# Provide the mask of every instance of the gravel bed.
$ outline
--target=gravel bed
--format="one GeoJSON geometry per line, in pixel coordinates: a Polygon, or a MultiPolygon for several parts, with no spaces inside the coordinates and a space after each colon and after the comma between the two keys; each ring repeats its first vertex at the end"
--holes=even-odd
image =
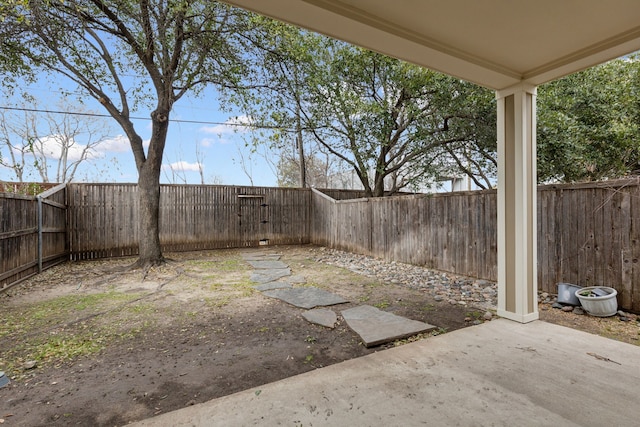
{"type": "Polygon", "coordinates": [[[497,284],[490,281],[461,276],[434,270],[423,267],[396,262],[389,262],[371,257],[322,247],[315,261],[348,269],[353,272],[386,282],[403,285],[415,289],[421,289],[428,293],[437,301],[447,301],[451,304],[457,304],[489,310],[495,310],[497,303],[497,284]]]}

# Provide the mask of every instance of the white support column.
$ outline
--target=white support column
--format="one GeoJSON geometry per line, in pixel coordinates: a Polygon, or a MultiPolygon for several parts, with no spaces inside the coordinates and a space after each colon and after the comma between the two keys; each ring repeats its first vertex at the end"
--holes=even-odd
{"type": "Polygon", "coordinates": [[[518,322],[525,323],[538,319],[537,290],[537,218],[536,201],[537,197],[536,162],[536,86],[521,84],[497,92],[498,188],[498,315],[518,322]]]}

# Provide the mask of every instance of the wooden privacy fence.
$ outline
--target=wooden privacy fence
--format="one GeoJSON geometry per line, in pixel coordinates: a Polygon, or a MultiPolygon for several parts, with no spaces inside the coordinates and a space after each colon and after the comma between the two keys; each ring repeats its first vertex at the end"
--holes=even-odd
{"type": "Polygon", "coordinates": [[[66,220],[66,187],[63,183],[35,197],[8,193],[0,193],[0,290],[40,272],[44,269],[68,259],[68,252],[66,220]]]}
{"type": "Polygon", "coordinates": [[[497,217],[495,191],[485,191],[431,195],[414,195],[384,198],[368,198],[337,201],[314,189],[313,204],[313,221],[311,229],[311,242],[318,244],[377,257],[387,260],[426,266],[430,268],[492,280],[497,278],[497,240],[496,221],[497,217]]]}
{"type": "MultiPolygon", "coordinates": [[[[497,279],[497,216],[495,191],[487,191],[378,198],[346,199],[361,196],[359,192],[256,187],[161,185],[160,238],[164,251],[178,251],[283,244],[313,243],[377,257],[490,280],[497,279]],[[332,199],[325,192],[340,199],[332,199]]],[[[540,290],[555,293],[559,281],[583,285],[607,285],[618,289],[620,306],[640,312],[640,181],[634,179],[575,185],[541,186],[538,191],[538,282],[540,290]]],[[[138,254],[138,193],[136,184],[68,184],[34,197],[0,194],[0,287],[33,274],[42,268],[69,257],[73,260],[132,255],[138,254]],[[42,225],[38,226],[38,204],[42,225]]]]}
{"type": "Polygon", "coordinates": [[[556,292],[556,282],[574,283],[584,286],[602,285],[614,287],[618,292],[618,302],[624,308],[640,312],[640,178],[607,182],[550,186],[541,187],[538,192],[538,279],[542,289],[551,292],[556,292]]]}
{"type": "MultiPolygon", "coordinates": [[[[312,211],[311,242],[318,244],[377,257],[387,260],[422,265],[439,270],[497,281],[497,218],[495,190],[487,191],[346,200],[335,200],[314,189],[312,211]]],[[[640,311],[640,184],[638,179],[594,183],[541,186],[538,190],[538,284],[541,291],[556,293],[559,281],[585,286],[604,285],[613,287],[619,292],[618,303],[627,310],[640,311]]]]}
{"type": "MultiPolygon", "coordinates": [[[[310,208],[310,196],[309,190],[282,188],[218,186],[173,185],[160,185],[160,241],[164,251],[178,251],[255,246],[262,244],[309,244],[310,208]]],[[[136,184],[69,184],[69,236],[72,260],[119,256],[136,255],[138,250],[138,193],[136,184]]]]}

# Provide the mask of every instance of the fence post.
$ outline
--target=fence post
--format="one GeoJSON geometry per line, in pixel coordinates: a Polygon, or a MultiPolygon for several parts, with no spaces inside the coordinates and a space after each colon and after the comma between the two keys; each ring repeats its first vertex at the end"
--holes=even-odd
{"type": "Polygon", "coordinates": [[[38,241],[37,250],[38,248],[38,253],[37,257],[38,261],[38,273],[42,272],[43,243],[43,220],[42,197],[37,195],[37,215],[38,241]]]}

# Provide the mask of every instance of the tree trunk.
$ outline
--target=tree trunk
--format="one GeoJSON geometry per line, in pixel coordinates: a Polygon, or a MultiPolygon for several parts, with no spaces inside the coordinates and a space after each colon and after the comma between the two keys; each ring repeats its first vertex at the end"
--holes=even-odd
{"type": "Polygon", "coordinates": [[[373,193],[373,197],[384,197],[384,189],[385,191],[384,185],[384,181],[382,180],[383,181],[376,182],[373,193]]]}
{"type": "Polygon", "coordinates": [[[153,170],[148,161],[139,173],[138,185],[139,199],[139,258],[136,264],[141,267],[146,267],[163,263],[164,261],[161,250],[159,236],[159,208],[160,194],[159,179],[160,173],[153,170]]]}
{"type": "Polygon", "coordinates": [[[380,152],[377,158],[376,163],[376,168],[374,176],[374,182],[373,197],[384,197],[385,185],[384,179],[385,179],[387,172],[387,166],[386,159],[389,152],[389,148],[391,144],[387,143],[380,146],[380,152]]]}
{"type": "Polygon", "coordinates": [[[139,176],[138,180],[139,202],[139,258],[135,266],[143,268],[164,263],[164,259],[161,249],[159,235],[160,231],[159,224],[160,192],[160,178],[162,159],[167,136],[169,115],[169,107],[165,105],[164,108],[159,108],[151,114],[152,120],[152,133],[147,157],[143,162],[137,163],[139,176]]]}
{"type": "Polygon", "coordinates": [[[384,197],[385,185],[384,181],[385,175],[378,170],[377,170],[374,177],[374,182],[373,197],[384,197]]]}

